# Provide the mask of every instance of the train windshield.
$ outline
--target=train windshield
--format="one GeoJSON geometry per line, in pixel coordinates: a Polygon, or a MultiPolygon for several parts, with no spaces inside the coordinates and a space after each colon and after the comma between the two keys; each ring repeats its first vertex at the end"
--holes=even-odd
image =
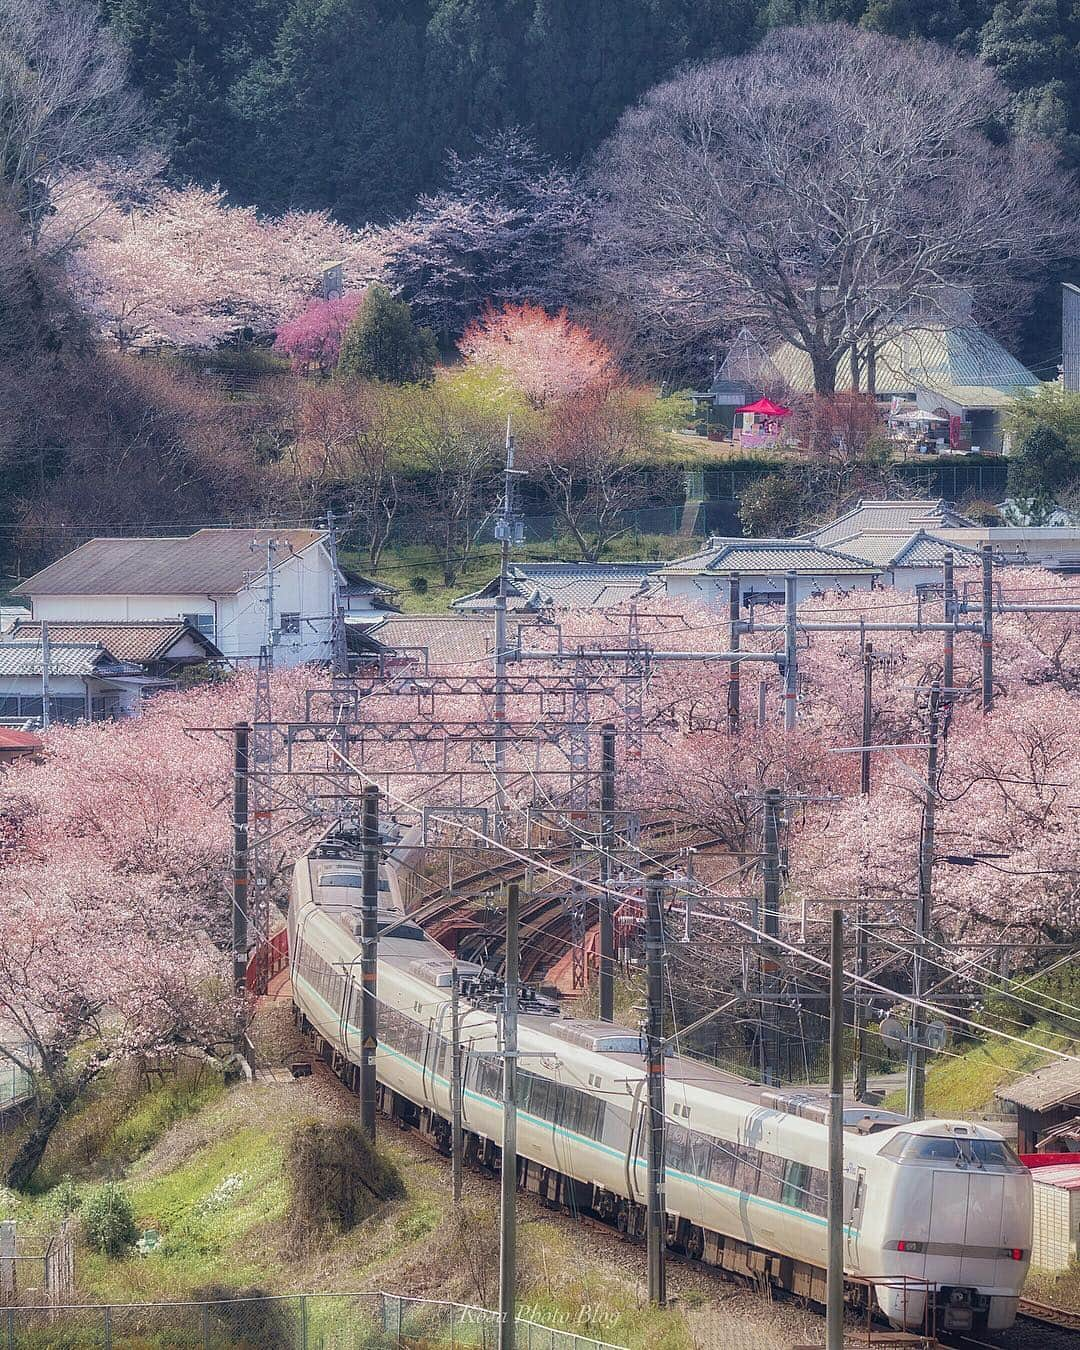
{"type": "Polygon", "coordinates": [[[363,878],[361,873],[355,872],[325,872],[320,875],[319,884],[324,887],[342,887],[363,889],[363,878]]]}
{"type": "Polygon", "coordinates": [[[881,1150],[881,1156],[892,1158],[900,1162],[938,1162],[957,1166],[996,1167],[1024,1170],[1023,1165],[1011,1147],[1003,1141],[950,1135],[916,1135],[901,1131],[881,1150]]]}

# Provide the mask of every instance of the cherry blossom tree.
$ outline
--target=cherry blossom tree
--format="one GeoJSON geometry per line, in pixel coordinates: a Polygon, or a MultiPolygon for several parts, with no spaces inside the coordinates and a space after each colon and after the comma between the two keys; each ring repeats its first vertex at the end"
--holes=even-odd
{"type": "Polygon", "coordinates": [[[336,367],[344,334],[363,301],[364,291],[352,291],[330,299],[317,298],[310,301],[300,314],[287,320],[278,327],[274,347],[291,357],[295,366],[302,368],[313,366],[324,375],[336,367]]]}
{"type": "Polygon", "coordinates": [[[615,358],[607,345],[592,335],[586,328],[571,321],[564,309],[552,316],[536,305],[525,303],[488,311],[468,327],[458,345],[465,361],[500,371],[513,386],[521,391],[533,407],[542,408],[588,391],[609,391],[622,382],[615,358]]]}
{"type": "MultiPolygon", "coordinates": [[[[249,714],[253,690],[251,676],[237,676],[223,685],[160,696],[132,721],[57,728],[49,733],[45,761],[11,768],[0,785],[0,807],[5,845],[0,857],[0,1028],[0,1056],[29,1072],[39,1091],[38,1113],[8,1168],[6,1184],[23,1187],[32,1176],[56,1126],[98,1076],[110,1066],[135,1056],[213,1055],[229,1051],[246,1012],[231,989],[230,900],[224,884],[230,847],[229,796],[230,755],[227,736],[192,732],[192,727],[227,727],[249,714]]],[[[273,689],[279,716],[299,716],[309,676],[301,671],[277,673],[273,689]]]]}
{"type": "Polygon", "coordinates": [[[353,234],[322,212],[290,212],[278,218],[263,219],[251,208],[228,205],[221,188],[172,188],[158,179],[113,175],[103,168],[70,179],[60,206],[43,229],[43,247],[64,259],[77,300],[120,345],[161,342],[182,346],[212,346],[243,328],[272,333],[283,320],[299,315],[315,293],[325,266],[340,262],[347,288],[365,285],[381,268],[379,247],[370,233],[353,234]]]}

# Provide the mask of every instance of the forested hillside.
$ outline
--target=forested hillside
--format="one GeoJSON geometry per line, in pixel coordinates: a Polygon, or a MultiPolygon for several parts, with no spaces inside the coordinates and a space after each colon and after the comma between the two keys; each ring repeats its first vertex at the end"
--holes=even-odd
{"type": "Polygon", "coordinates": [[[1073,163],[1080,161],[1080,10],[1062,0],[869,0],[809,0],[435,0],[199,0],[101,0],[103,9],[130,48],[136,76],[173,143],[173,173],[205,183],[219,181],[240,200],[278,211],[287,206],[327,208],[348,224],[387,219],[410,211],[418,194],[437,186],[448,149],[468,150],[479,134],[518,124],[550,155],[578,162],[600,143],[629,104],[684,61],[745,51],[769,26],[842,19],[901,37],[926,36],[983,56],[1012,89],[1017,122],[1054,139],[1073,163]]]}

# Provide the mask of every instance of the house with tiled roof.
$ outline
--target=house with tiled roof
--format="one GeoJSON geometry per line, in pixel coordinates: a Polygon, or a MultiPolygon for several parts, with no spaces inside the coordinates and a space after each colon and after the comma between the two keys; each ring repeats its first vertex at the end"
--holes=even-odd
{"type": "Polygon", "coordinates": [[[974,527],[975,523],[942,498],[932,499],[861,499],[834,520],[804,534],[801,538],[830,547],[840,546],[859,536],[874,533],[914,532],[923,529],[934,531],[945,529],[974,527]]]}
{"type": "Polygon", "coordinates": [[[838,550],[872,562],[880,568],[879,584],[890,585],[906,591],[940,592],[946,555],[951,553],[955,568],[976,567],[980,561],[979,549],[949,538],[949,532],[934,533],[924,529],[913,531],[866,531],[836,546],[838,550]]]}
{"type": "Polygon", "coordinates": [[[289,665],[330,660],[332,644],[331,631],[336,594],[345,579],[333,569],[326,531],[313,529],[201,529],[190,535],[160,538],[94,538],[13,588],[12,596],[29,601],[32,620],[86,624],[136,621],[183,622],[200,632],[234,665],[254,661],[269,636],[278,664],[289,665]]]}
{"type": "MultiPolygon", "coordinates": [[[[658,562],[525,562],[511,564],[508,575],[507,596],[507,611],[540,611],[552,609],[608,609],[627,601],[664,590],[656,575],[665,564],[658,562]]],[[[480,589],[455,599],[451,608],[464,613],[493,613],[499,590],[499,579],[497,575],[480,589]]]]}
{"type": "MultiPolygon", "coordinates": [[[[138,665],[146,675],[167,679],[187,667],[222,661],[222,654],[211,639],[183,620],[170,621],[138,620],[89,623],[53,620],[47,623],[49,644],[87,644],[99,646],[111,653],[116,660],[138,665]]],[[[14,624],[9,635],[12,640],[41,642],[41,622],[22,620],[14,624]]]]}
{"type": "Polygon", "coordinates": [[[147,674],[138,663],[121,661],[98,642],[48,641],[44,647],[39,633],[36,639],[18,640],[6,636],[0,642],[0,721],[18,726],[43,723],[45,688],[49,689],[49,724],[106,720],[135,713],[144,696],[172,686],[172,681],[147,674]]]}
{"type": "Polygon", "coordinates": [[[713,538],[703,549],[665,565],[658,573],[670,598],[713,604],[727,603],[730,577],[734,572],[740,576],[740,605],[783,603],[787,573],[795,573],[797,600],[834,591],[866,590],[873,587],[881,569],[868,560],[812,541],[787,538],[773,539],[713,538]]]}

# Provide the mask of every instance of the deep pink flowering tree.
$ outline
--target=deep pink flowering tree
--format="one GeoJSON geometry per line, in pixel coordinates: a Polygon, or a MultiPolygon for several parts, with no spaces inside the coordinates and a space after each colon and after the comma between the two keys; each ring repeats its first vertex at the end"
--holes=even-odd
{"type": "Polygon", "coordinates": [[[317,298],[310,301],[300,314],[283,322],[278,328],[274,347],[291,358],[295,367],[306,368],[314,367],[324,375],[336,367],[344,334],[363,301],[364,291],[348,291],[339,297],[328,299],[317,298]]]}

